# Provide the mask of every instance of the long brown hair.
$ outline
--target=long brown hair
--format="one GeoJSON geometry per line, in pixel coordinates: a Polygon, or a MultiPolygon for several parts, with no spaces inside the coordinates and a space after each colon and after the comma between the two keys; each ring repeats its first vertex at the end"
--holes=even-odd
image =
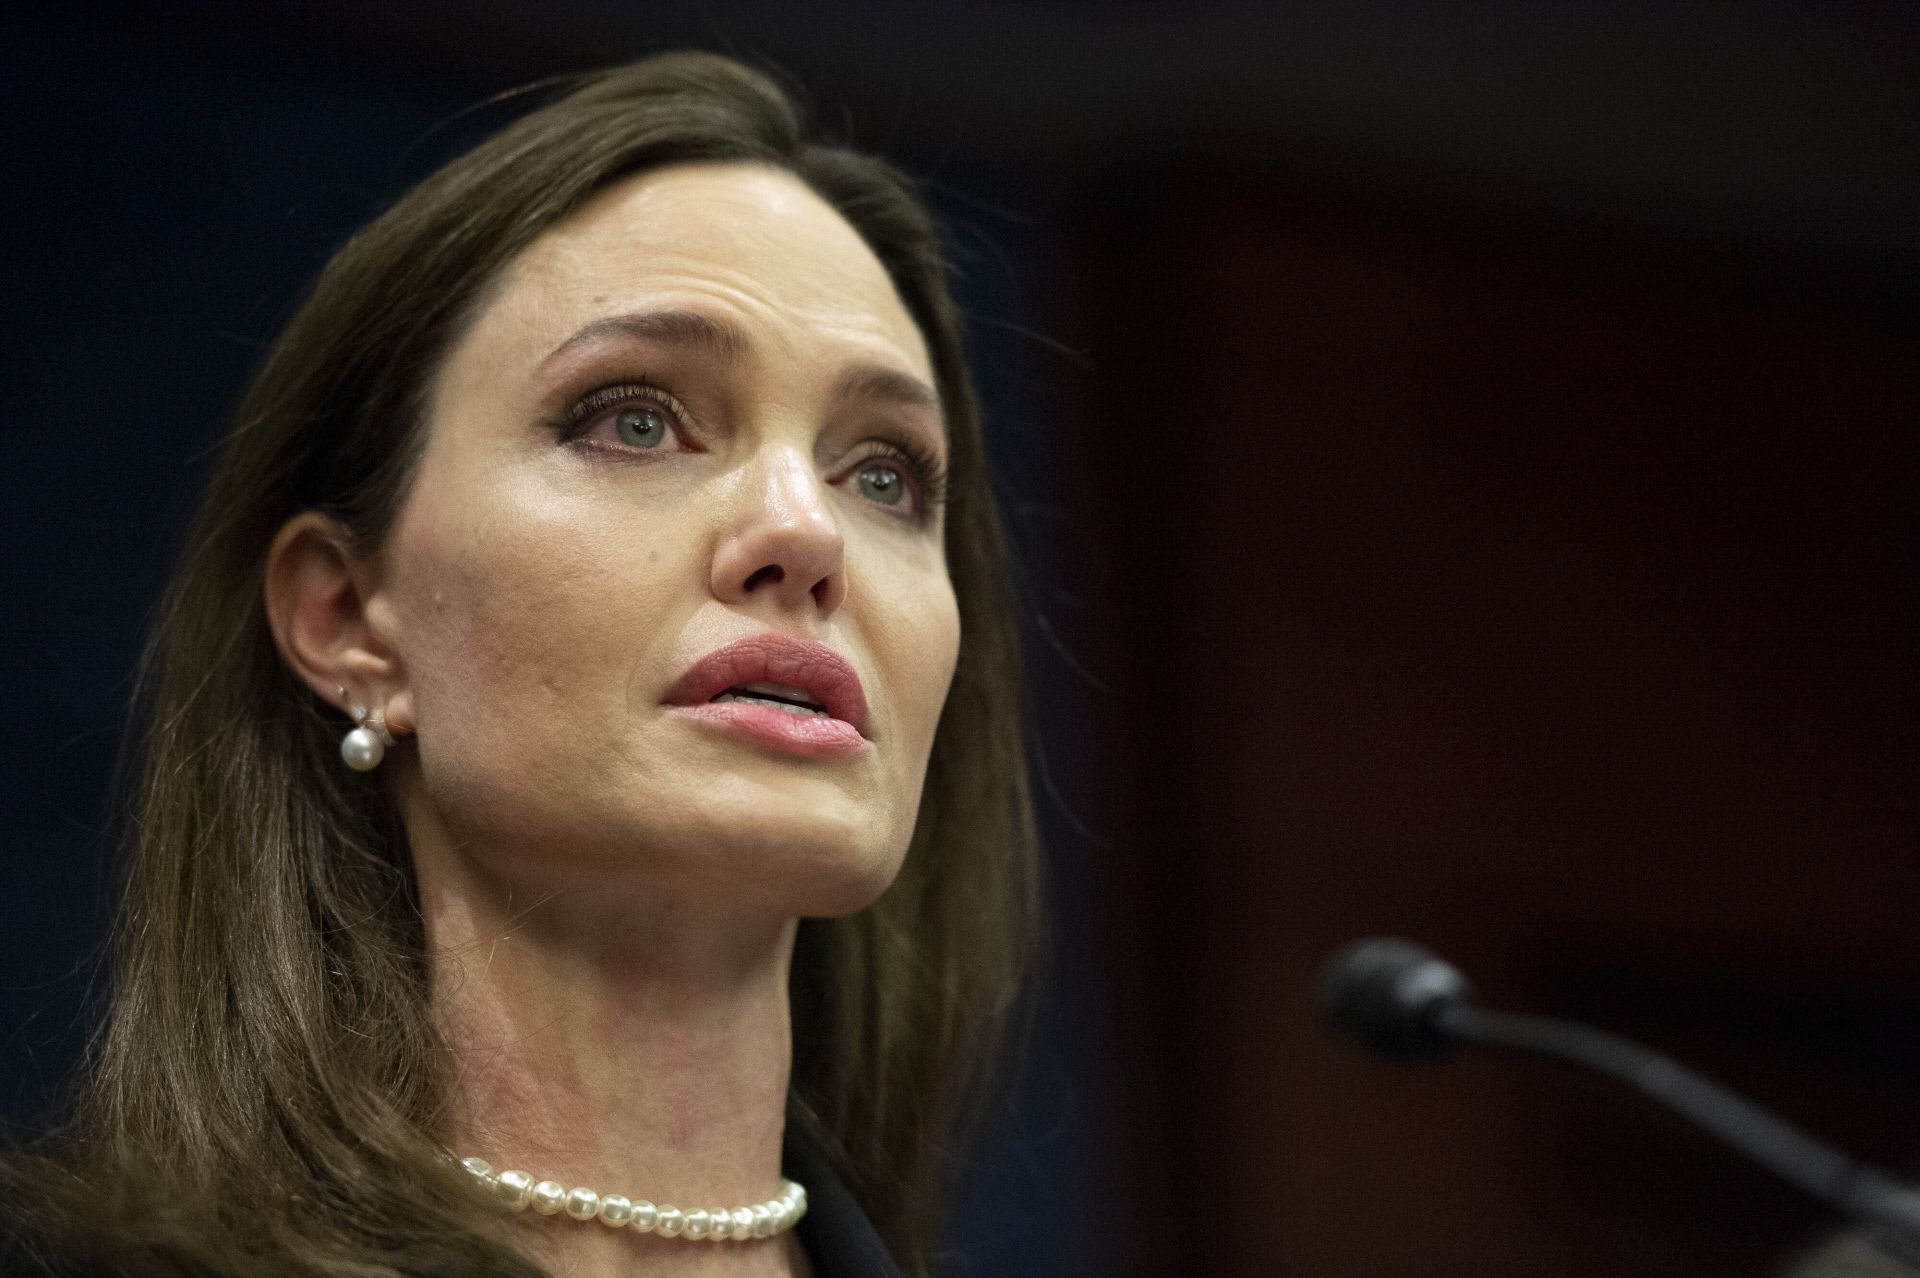
{"type": "Polygon", "coordinates": [[[423,931],[404,832],[383,786],[337,765],[338,721],[278,659],[262,609],[263,556],[277,528],[313,508],[340,518],[363,549],[378,547],[404,495],[419,451],[425,386],[504,267],[531,242],[612,181],[666,164],[750,160],[790,170],[839,211],[876,253],[926,340],[952,440],[946,554],[963,621],[958,667],[932,749],[917,827],[900,877],[878,903],[851,918],[803,922],[793,974],[795,1056],[788,1118],[821,1142],[908,1273],[926,1273],[958,1114],[986,1079],[1036,943],[1036,846],[1023,755],[1010,565],[985,472],[978,410],[936,227],[907,180],[883,162],[813,140],[793,99],[767,77],[720,56],[675,53],[592,75],[428,178],[349,242],[330,262],[266,359],[234,422],[160,613],[143,667],[140,752],[107,1015],[58,1138],[3,1170],[13,1215],[42,1246],[91,1272],[327,1275],[538,1274],[512,1247],[513,1231],[448,1165],[430,1131],[448,1096],[447,1052],[428,1015],[423,931]]]}

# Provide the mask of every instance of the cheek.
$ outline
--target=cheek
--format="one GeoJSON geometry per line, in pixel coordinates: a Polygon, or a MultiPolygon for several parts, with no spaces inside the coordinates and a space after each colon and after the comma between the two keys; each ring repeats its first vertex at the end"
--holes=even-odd
{"type": "Polygon", "coordinates": [[[548,817],[545,799],[613,786],[626,771],[616,756],[634,672],[642,669],[658,636],[669,632],[688,593],[675,588],[672,566],[680,558],[671,546],[639,546],[600,511],[595,519],[568,502],[469,490],[464,501],[432,503],[395,531],[396,599],[403,657],[415,697],[423,779],[438,808],[492,826],[548,817]]]}
{"type": "Polygon", "coordinates": [[[900,690],[896,703],[897,749],[891,752],[892,796],[886,808],[884,843],[889,850],[885,879],[878,885],[883,889],[898,873],[919,822],[934,739],[945,707],[957,659],[960,630],[957,606],[942,573],[941,590],[921,597],[921,607],[900,611],[886,630],[900,690]]]}
{"type": "Polygon", "coordinates": [[[958,608],[950,585],[942,572],[936,585],[916,594],[913,606],[896,610],[881,625],[894,670],[900,723],[917,767],[915,775],[923,774],[933,739],[949,691],[957,659],[960,631],[958,608]]]}

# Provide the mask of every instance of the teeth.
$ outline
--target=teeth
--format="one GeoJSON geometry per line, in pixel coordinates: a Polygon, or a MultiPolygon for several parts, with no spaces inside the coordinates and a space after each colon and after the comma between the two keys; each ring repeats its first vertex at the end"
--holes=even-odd
{"type": "Polygon", "coordinates": [[[743,702],[768,706],[796,715],[826,716],[826,710],[795,705],[768,697],[735,694],[730,692],[713,697],[714,703],[735,702],[743,702]]]}
{"type": "Polygon", "coordinates": [[[737,690],[744,693],[760,693],[788,702],[815,705],[820,701],[805,688],[764,680],[737,685],[737,690]]]}

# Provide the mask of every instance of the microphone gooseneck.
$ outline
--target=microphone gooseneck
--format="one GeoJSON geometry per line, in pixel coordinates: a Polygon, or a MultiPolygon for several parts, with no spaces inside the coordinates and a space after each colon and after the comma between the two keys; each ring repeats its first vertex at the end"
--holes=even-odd
{"type": "Polygon", "coordinates": [[[1318,988],[1318,1005],[1324,1017],[1342,1033],[1374,1053],[1398,1060],[1432,1059],[1448,1054],[1456,1044],[1456,1037],[1441,1024],[1440,1013],[1447,1008],[1466,1005],[1473,995],[1467,980],[1457,971],[1420,946],[1402,939],[1376,938],[1354,942],[1335,952],[1323,965],[1318,988]]]}
{"type": "Polygon", "coordinates": [[[1335,952],[1324,964],[1318,986],[1318,1004],[1324,1019],[1350,1039],[1374,1053],[1398,1060],[1435,1060],[1462,1043],[1503,1048],[1571,1063],[1619,1081],[1663,1104],[1807,1192],[1867,1225],[1877,1246],[1908,1263],[1920,1267],[1920,1200],[1890,1177],[1848,1157],[1665,1056],[1623,1038],[1571,1022],[1486,1011],[1473,1006],[1471,986],[1458,971],[1418,945],[1403,940],[1379,938],[1354,942],[1335,952]]]}

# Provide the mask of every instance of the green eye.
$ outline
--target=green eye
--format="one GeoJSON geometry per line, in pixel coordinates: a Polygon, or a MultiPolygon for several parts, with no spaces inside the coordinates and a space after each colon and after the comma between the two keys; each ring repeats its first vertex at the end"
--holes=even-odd
{"type": "Polygon", "coordinates": [[[617,414],[614,424],[615,433],[620,442],[634,447],[650,449],[659,446],[668,431],[664,413],[658,408],[642,405],[623,409],[617,414]]]}
{"type": "Polygon", "coordinates": [[[891,466],[871,466],[859,472],[857,479],[862,492],[874,500],[887,505],[897,505],[902,499],[904,487],[899,471],[891,466]]]}

